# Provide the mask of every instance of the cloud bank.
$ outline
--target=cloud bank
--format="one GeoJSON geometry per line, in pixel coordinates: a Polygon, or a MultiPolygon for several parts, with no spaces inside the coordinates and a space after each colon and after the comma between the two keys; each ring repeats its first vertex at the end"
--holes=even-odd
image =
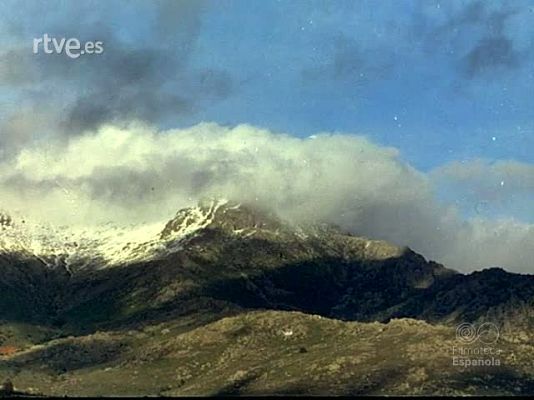
{"type": "MultiPolygon", "coordinates": [[[[149,222],[168,219],[179,209],[193,204],[205,197],[220,196],[270,209],[287,219],[297,222],[321,221],[336,224],[354,233],[409,246],[427,257],[464,271],[499,265],[518,272],[534,272],[534,226],[511,219],[464,218],[454,204],[438,202],[434,188],[437,175],[458,181],[476,178],[476,168],[464,169],[452,164],[430,174],[422,173],[403,161],[396,149],[377,145],[362,136],[333,133],[322,133],[303,139],[246,125],[230,128],[206,122],[186,129],[162,131],[139,122],[122,126],[106,125],[95,131],[73,136],[68,140],[44,140],[23,148],[14,156],[0,163],[0,207],[39,220],[56,224],[96,224],[111,221],[123,224],[149,222]]],[[[494,165],[509,175],[525,175],[532,179],[531,165],[494,165]]],[[[531,182],[527,181],[521,188],[532,192],[531,182]]]]}

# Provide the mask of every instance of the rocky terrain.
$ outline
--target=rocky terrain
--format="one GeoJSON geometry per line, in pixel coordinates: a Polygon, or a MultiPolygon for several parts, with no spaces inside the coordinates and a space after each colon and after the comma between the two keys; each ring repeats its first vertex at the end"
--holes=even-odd
{"type": "Polygon", "coordinates": [[[92,232],[38,227],[3,214],[0,223],[0,380],[12,379],[16,389],[28,393],[72,395],[361,394],[534,394],[534,276],[513,274],[496,268],[464,275],[427,260],[410,249],[348,234],[328,225],[295,226],[250,206],[215,200],[178,212],[174,219],[157,227],[105,228],[92,232]],[[498,330],[498,337],[489,342],[479,335],[468,343],[456,334],[457,325],[467,323],[477,328],[488,322],[498,330]],[[458,365],[457,360],[484,361],[484,365],[458,365]],[[483,347],[492,354],[474,354],[483,347]]]}

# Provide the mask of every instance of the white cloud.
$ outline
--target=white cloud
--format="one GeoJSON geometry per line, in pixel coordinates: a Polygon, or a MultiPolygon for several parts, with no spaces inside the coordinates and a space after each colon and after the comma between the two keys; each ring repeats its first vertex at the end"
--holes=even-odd
{"type": "Polygon", "coordinates": [[[95,133],[72,137],[69,141],[46,142],[20,151],[16,157],[0,164],[0,207],[17,210],[31,218],[55,223],[84,224],[107,222],[130,223],[168,219],[180,208],[190,205],[202,197],[221,196],[265,207],[297,222],[315,220],[334,223],[357,234],[386,239],[410,247],[428,257],[463,270],[500,265],[512,270],[534,272],[534,245],[534,227],[512,220],[463,220],[454,207],[441,205],[436,201],[431,178],[399,160],[397,149],[378,146],[360,135],[320,134],[304,139],[274,133],[247,125],[227,128],[214,124],[202,124],[186,129],[160,132],[146,125],[134,123],[126,127],[106,126],[95,133]]]}
{"type": "Polygon", "coordinates": [[[470,188],[471,192],[479,196],[487,196],[496,193],[501,196],[505,196],[516,193],[534,194],[534,165],[510,160],[503,160],[492,162],[488,160],[478,159],[462,162],[456,161],[445,165],[437,169],[433,173],[437,179],[457,185],[462,185],[470,188]],[[505,186],[505,190],[500,189],[505,186]]]}
{"type": "Polygon", "coordinates": [[[481,159],[464,161],[455,161],[440,167],[431,172],[431,177],[436,183],[442,195],[449,201],[454,201],[465,211],[469,214],[475,214],[481,216],[490,215],[514,216],[524,220],[534,222],[534,176],[534,165],[511,160],[505,160],[493,161],[481,159]]]}

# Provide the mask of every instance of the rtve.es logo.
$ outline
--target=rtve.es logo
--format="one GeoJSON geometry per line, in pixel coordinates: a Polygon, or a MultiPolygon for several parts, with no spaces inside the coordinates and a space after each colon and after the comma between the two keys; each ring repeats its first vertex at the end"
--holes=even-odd
{"type": "Polygon", "coordinates": [[[89,41],[82,43],[78,38],[61,38],[51,37],[46,33],[40,38],[33,38],[33,54],[39,54],[41,45],[45,54],[65,54],[72,59],[76,59],[85,54],[91,55],[96,54],[96,55],[104,53],[104,45],[102,41],[89,41]]]}

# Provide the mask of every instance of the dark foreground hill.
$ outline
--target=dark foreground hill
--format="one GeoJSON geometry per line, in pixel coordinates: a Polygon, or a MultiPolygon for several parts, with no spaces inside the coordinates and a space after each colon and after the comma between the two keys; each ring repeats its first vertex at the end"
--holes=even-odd
{"type": "MultiPolygon", "coordinates": [[[[213,203],[182,211],[162,229],[158,239],[165,251],[106,266],[95,258],[69,265],[59,253],[54,255],[56,263],[28,251],[0,253],[0,378],[11,378],[19,390],[49,394],[90,395],[209,394],[534,394],[534,277],[494,269],[463,275],[428,260],[409,249],[346,234],[332,227],[320,226],[295,227],[263,212],[234,204],[213,203]],[[456,326],[467,323],[475,330],[472,338],[456,337],[456,326]],[[484,341],[484,332],[475,332],[479,326],[491,327],[499,336],[484,341]],[[470,354],[484,347],[492,354],[470,354]]],[[[143,252],[149,247],[143,245],[134,251],[143,252]]]]}

